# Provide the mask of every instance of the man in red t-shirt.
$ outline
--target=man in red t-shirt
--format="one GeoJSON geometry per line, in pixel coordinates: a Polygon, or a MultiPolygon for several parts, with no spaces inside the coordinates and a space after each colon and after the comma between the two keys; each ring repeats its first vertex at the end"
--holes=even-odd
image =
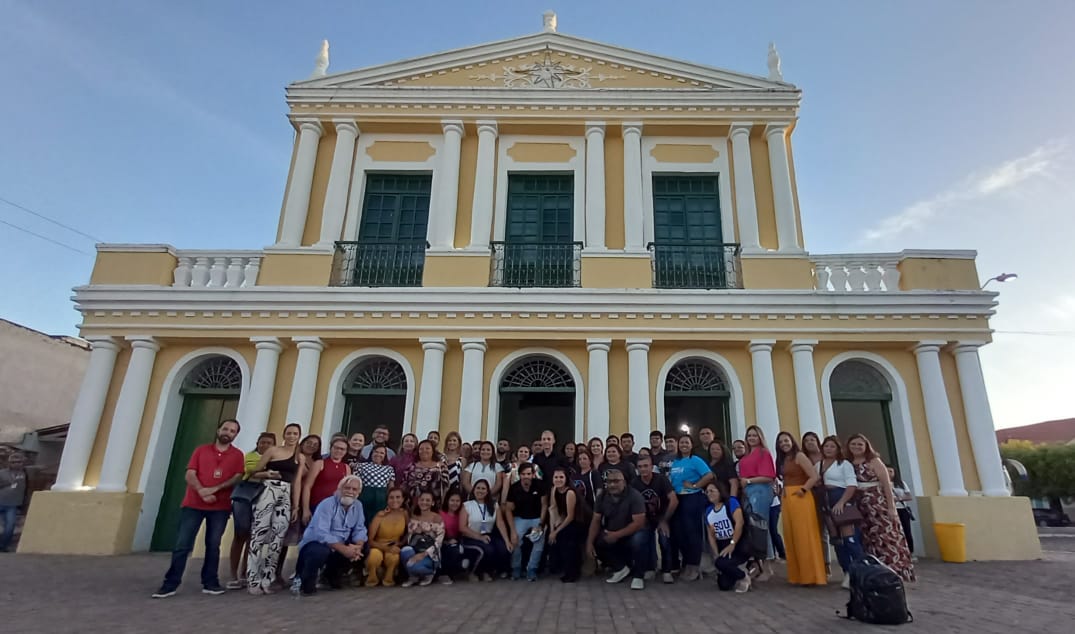
{"type": "Polygon", "coordinates": [[[230,515],[232,487],[242,479],[245,469],[243,452],[231,445],[241,428],[237,421],[230,419],[222,422],[216,430],[216,442],[197,447],[190,458],[185,475],[187,489],[182,504],[178,536],[171,563],[161,587],[152,597],[163,598],[173,596],[181,583],[186,564],[203,521],[206,525],[206,539],[205,557],[201,573],[203,593],[213,595],[223,594],[225,590],[220,585],[218,575],[220,543],[230,515]]]}

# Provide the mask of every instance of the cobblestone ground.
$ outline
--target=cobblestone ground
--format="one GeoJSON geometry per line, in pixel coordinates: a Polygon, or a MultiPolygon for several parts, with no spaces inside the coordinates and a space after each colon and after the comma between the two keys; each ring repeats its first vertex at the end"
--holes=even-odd
{"type": "MultiPolygon", "coordinates": [[[[103,558],[16,555],[0,555],[0,631],[16,633],[86,631],[129,632],[309,632],[342,627],[344,631],[492,634],[690,634],[715,631],[821,633],[871,631],[871,626],[838,618],[848,595],[836,583],[824,588],[795,588],[776,578],[743,595],[718,592],[712,580],[667,586],[651,582],[644,591],[632,591],[624,584],[610,586],[595,577],[571,586],[550,578],[534,583],[502,581],[408,588],[347,589],[299,599],[286,593],[257,598],[238,591],[221,596],[202,596],[198,583],[199,561],[192,561],[178,596],[164,600],[149,599],[168,564],[167,555],[147,554],[103,558]]],[[[919,582],[908,590],[908,600],[916,622],[898,629],[908,632],[1040,633],[1068,631],[1075,619],[1075,553],[1070,552],[1073,539],[1042,539],[1049,550],[1044,560],[1031,562],[947,564],[925,560],[918,565],[919,582]]]]}

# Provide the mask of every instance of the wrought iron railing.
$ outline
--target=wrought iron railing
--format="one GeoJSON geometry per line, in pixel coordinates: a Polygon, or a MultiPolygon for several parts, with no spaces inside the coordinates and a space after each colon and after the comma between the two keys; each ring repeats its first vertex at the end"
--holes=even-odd
{"type": "Polygon", "coordinates": [[[581,283],[581,242],[552,243],[528,243],[492,242],[492,267],[491,286],[500,287],[579,287],[581,283]]]}
{"type": "Polygon", "coordinates": [[[332,274],[330,286],[415,287],[422,285],[426,249],[430,246],[424,241],[361,241],[357,242],[336,242],[332,274]]]}
{"type": "Polygon", "coordinates": [[[652,253],[653,283],[655,288],[700,289],[728,289],[741,288],[739,244],[719,243],[654,242],[647,246],[652,253]]]}

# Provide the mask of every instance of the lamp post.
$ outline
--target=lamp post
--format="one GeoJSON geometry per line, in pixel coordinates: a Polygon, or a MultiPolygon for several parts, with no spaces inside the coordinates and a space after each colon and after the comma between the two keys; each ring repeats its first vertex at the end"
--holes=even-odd
{"type": "Polygon", "coordinates": [[[1019,274],[1013,273],[1003,273],[988,279],[982,285],[979,290],[983,290],[990,282],[995,281],[1002,283],[1007,281],[1010,279],[1017,278],[1019,274]]]}

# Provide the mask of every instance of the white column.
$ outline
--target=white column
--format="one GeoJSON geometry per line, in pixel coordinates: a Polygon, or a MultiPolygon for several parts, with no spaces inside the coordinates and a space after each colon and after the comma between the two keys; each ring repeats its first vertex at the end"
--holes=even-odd
{"type": "Polygon", "coordinates": [[[609,397],[609,353],[611,346],[611,339],[587,339],[587,348],[589,355],[588,373],[586,429],[588,438],[596,436],[603,438],[608,437],[610,426],[609,397]]]}
{"type": "Polygon", "coordinates": [[[489,249],[494,207],[496,144],[498,129],[495,121],[477,121],[478,138],[477,159],[472,207],[470,249],[489,249]]]}
{"type": "Polygon", "coordinates": [[[939,350],[948,342],[942,341],[923,341],[914,347],[926,414],[926,419],[932,447],[932,451],[937,471],[941,496],[967,496],[962,474],[954,425],[940,363],[939,350]]]}
{"type": "Polygon", "coordinates": [[[418,402],[416,433],[420,439],[425,439],[430,431],[439,430],[441,406],[444,360],[447,347],[446,340],[442,338],[419,338],[424,353],[421,382],[418,402]]]}
{"type": "Polygon", "coordinates": [[[481,436],[483,401],[484,367],[484,355],[487,348],[484,338],[465,338],[460,340],[462,345],[463,355],[463,367],[461,383],[461,395],[459,413],[459,434],[469,442],[481,436]]]}
{"type": "Polygon", "coordinates": [[[305,120],[300,123],[298,144],[284,207],[282,225],[277,246],[286,247],[300,247],[308,212],[310,197],[319,142],[322,132],[322,125],[316,120],[305,120]]]}
{"type": "Polygon", "coordinates": [[[348,195],[352,173],[352,168],[355,146],[359,130],[354,121],[346,120],[335,120],[336,141],[329,179],[327,184],[319,240],[317,246],[325,248],[333,247],[335,241],[340,240],[346,213],[348,195]]]}
{"type": "Polygon", "coordinates": [[[771,354],[776,340],[756,340],[750,342],[749,348],[752,358],[752,370],[754,386],[756,424],[763,430],[767,444],[772,448],[780,429],[780,425],[771,354]]]}
{"type": "Polygon", "coordinates": [[[113,416],[97,490],[107,492],[127,492],[127,480],[144,411],[156,354],[161,346],[150,336],[132,336],[126,338],[131,344],[132,350],[113,416]]]}
{"type": "MultiPolygon", "coordinates": [[[[247,451],[256,446],[257,437],[267,429],[276,380],[277,371],[282,345],[276,337],[251,337],[257,351],[249,389],[250,393],[244,408],[240,434],[233,444],[247,451]]],[[[294,421],[304,423],[303,434],[308,433],[308,421],[294,421]]]]}
{"type": "Polygon", "coordinates": [[[634,122],[622,124],[624,164],[624,203],[625,251],[645,251],[644,237],[645,235],[644,226],[641,137],[642,131],[642,122],[634,122]]]}
{"type": "Polygon", "coordinates": [[[75,491],[83,487],[86,468],[93,448],[111,380],[119,348],[112,337],[88,337],[92,347],[87,366],[71,416],[70,423],[55,483],[51,489],[57,491],[75,491]]]}
{"type": "Polygon", "coordinates": [[[793,340],[789,348],[792,356],[799,430],[800,436],[811,430],[820,438],[824,438],[825,434],[823,430],[817,386],[816,372],[813,357],[814,347],[818,344],[818,340],[793,340]]]}
{"type": "Polygon", "coordinates": [[[442,155],[439,160],[436,178],[438,184],[436,196],[440,203],[434,206],[434,215],[431,219],[430,236],[429,242],[434,249],[453,249],[458,202],[458,195],[461,141],[464,134],[463,121],[442,121],[444,137],[442,155]]]}
{"type": "MultiPolygon", "coordinates": [[[[292,339],[298,350],[298,356],[290,393],[286,417],[286,422],[296,422],[302,425],[304,430],[310,429],[316,393],[320,357],[325,345],[319,337],[293,337],[292,339]]],[[[241,447],[245,452],[247,447],[241,447]]]]}
{"type": "Polygon", "coordinates": [[[649,374],[648,353],[652,342],[648,339],[640,339],[632,338],[626,340],[626,348],[628,352],[629,391],[628,398],[628,416],[629,430],[635,436],[637,446],[642,446],[648,439],[651,428],[650,395],[651,390],[649,374]]]}
{"type": "Polygon", "coordinates": [[[730,132],[733,154],[736,216],[738,221],[739,241],[744,251],[760,251],[758,220],[749,137],[752,126],[752,122],[736,122],[731,125],[730,132]]]}
{"type": "Polygon", "coordinates": [[[956,360],[967,427],[982,489],[986,496],[1001,497],[1010,495],[1006,485],[995,433],[995,429],[979,357],[978,350],[985,342],[958,342],[953,351],[956,360]]]}
{"type": "Polygon", "coordinates": [[[585,248],[591,250],[605,250],[605,215],[606,211],[605,196],[605,159],[604,148],[605,126],[604,122],[586,122],[586,129],[585,223],[586,225],[585,248]]]}
{"type": "Polygon", "coordinates": [[[801,247],[798,243],[797,226],[795,216],[795,206],[790,173],[790,166],[786,142],[787,123],[775,123],[766,125],[765,134],[768,145],[772,185],[779,247],[779,251],[800,251],[801,247]]]}

